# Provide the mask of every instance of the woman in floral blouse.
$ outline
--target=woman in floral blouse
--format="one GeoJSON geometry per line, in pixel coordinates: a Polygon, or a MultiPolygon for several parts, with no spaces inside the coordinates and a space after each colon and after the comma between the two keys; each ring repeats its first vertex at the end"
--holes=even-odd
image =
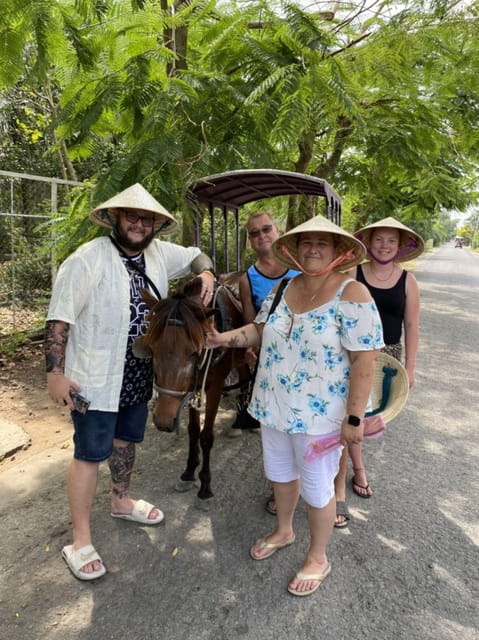
{"type": "Polygon", "coordinates": [[[273,483],[277,512],[277,523],[274,531],[256,541],[250,551],[251,558],[258,561],[271,557],[276,551],[295,542],[293,515],[300,495],[307,503],[310,534],[310,545],[301,568],[288,585],[289,592],[300,597],[312,594],[332,569],[325,552],[335,521],[334,479],[337,473],[342,447],[337,444],[324,450],[325,443],[339,442],[344,445],[360,442],[363,437],[362,418],[366,412],[378,350],[383,346],[381,323],[375,304],[366,287],[341,272],[361,262],[365,254],[363,243],[322,216],[316,216],[283,235],[273,245],[274,256],[288,267],[299,269],[302,273],[289,282],[276,309],[268,316],[275,291],[265,299],[254,323],[220,334],[213,328],[208,335],[208,347],[224,346],[244,348],[261,345],[258,370],[249,411],[261,424],[265,474],[273,483]]]}

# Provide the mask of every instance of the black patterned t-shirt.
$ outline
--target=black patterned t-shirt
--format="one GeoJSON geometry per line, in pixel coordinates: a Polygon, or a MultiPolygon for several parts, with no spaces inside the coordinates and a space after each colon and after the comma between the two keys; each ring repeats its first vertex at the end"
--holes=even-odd
{"type": "MultiPolygon", "coordinates": [[[[119,403],[119,407],[129,407],[148,401],[152,396],[153,377],[152,358],[142,359],[134,357],[132,350],[132,344],[137,337],[145,334],[147,326],[145,322],[145,317],[148,311],[148,307],[141,297],[141,290],[147,287],[143,275],[129,265],[127,258],[121,257],[129,273],[130,281],[130,323],[122,385],[119,403]]],[[[136,257],[130,258],[130,262],[134,262],[139,265],[141,269],[145,270],[145,263],[143,253],[136,257]]]]}

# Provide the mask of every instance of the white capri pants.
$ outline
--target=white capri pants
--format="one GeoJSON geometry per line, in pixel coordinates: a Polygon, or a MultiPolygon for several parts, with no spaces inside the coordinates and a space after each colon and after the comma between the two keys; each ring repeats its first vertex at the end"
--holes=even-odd
{"type": "Polygon", "coordinates": [[[343,446],[338,447],[326,455],[306,462],[305,455],[309,443],[315,440],[315,436],[303,434],[286,434],[281,431],[261,425],[261,430],[265,476],[272,482],[285,483],[300,479],[300,494],[306,503],[316,508],[324,508],[334,496],[334,481],[339,469],[339,463],[343,446]]]}

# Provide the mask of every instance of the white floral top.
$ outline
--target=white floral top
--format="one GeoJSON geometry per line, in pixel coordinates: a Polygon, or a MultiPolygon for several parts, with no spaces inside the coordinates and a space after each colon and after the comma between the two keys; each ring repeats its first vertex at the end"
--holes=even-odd
{"type": "Polygon", "coordinates": [[[374,302],[359,303],[340,300],[344,287],[353,280],[347,280],[341,286],[333,299],[317,308],[301,314],[293,314],[282,297],[275,311],[267,318],[274,294],[268,295],[255,319],[258,324],[265,323],[263,333],[258,367],[249,412],[264,425],[290,434],[299,433],[314,435],[330,434],[339,431],[345,414],[349,388],[350,362],[349,351],[375,350],[384,346],[380,317],[374,302]]]}

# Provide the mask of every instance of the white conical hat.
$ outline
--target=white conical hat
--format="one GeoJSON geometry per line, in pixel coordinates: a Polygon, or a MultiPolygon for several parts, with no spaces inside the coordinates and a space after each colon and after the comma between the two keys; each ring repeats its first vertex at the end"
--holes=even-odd
{"type": "Polygon", "coordinates": [[[424,250],[424,242],[420,235],[399,221],[392,217],[387,217],[364,227],[353,234],[369,248],[371,236],[374,229],[379,228],[387,228],[398,229],[400,232],[400,245],[398,255],[394,258],[394,262],[404,262],[412,260],[422,254],[424,250]]]}
{"type": "Polygon", "coordinates": [[[301,233],[312,232],[324,232],[336,235],[339,243],[339,253],[344,254],[351,250],[353,251],[354,257],[345,260],[332,270],[339,271],[345,271],[362,262],[366,256],[366,250],[362,243],[352,235],[322,215],[318,215],[312,218],[288,231],[275,241],[272,246],[272,250],[276,260],[293,269],[298,269],[298,266],[282,250],[282,246],[286,248],[291,256],[298,260],[297,245],[298,238],[301,233]]]}
{"type": "Polygon", "coordinates": [[[151,213],[155,215],[155,220],[154,229],[161,234],[170,234],[178,228],[178,222],[141,184],[137,183],[124,190],[98,206],[90,213],[90,219],[97,224],[104,227],[111,228],[110,217],[107,210],[114,208],[129,209],[151,213]]]}

